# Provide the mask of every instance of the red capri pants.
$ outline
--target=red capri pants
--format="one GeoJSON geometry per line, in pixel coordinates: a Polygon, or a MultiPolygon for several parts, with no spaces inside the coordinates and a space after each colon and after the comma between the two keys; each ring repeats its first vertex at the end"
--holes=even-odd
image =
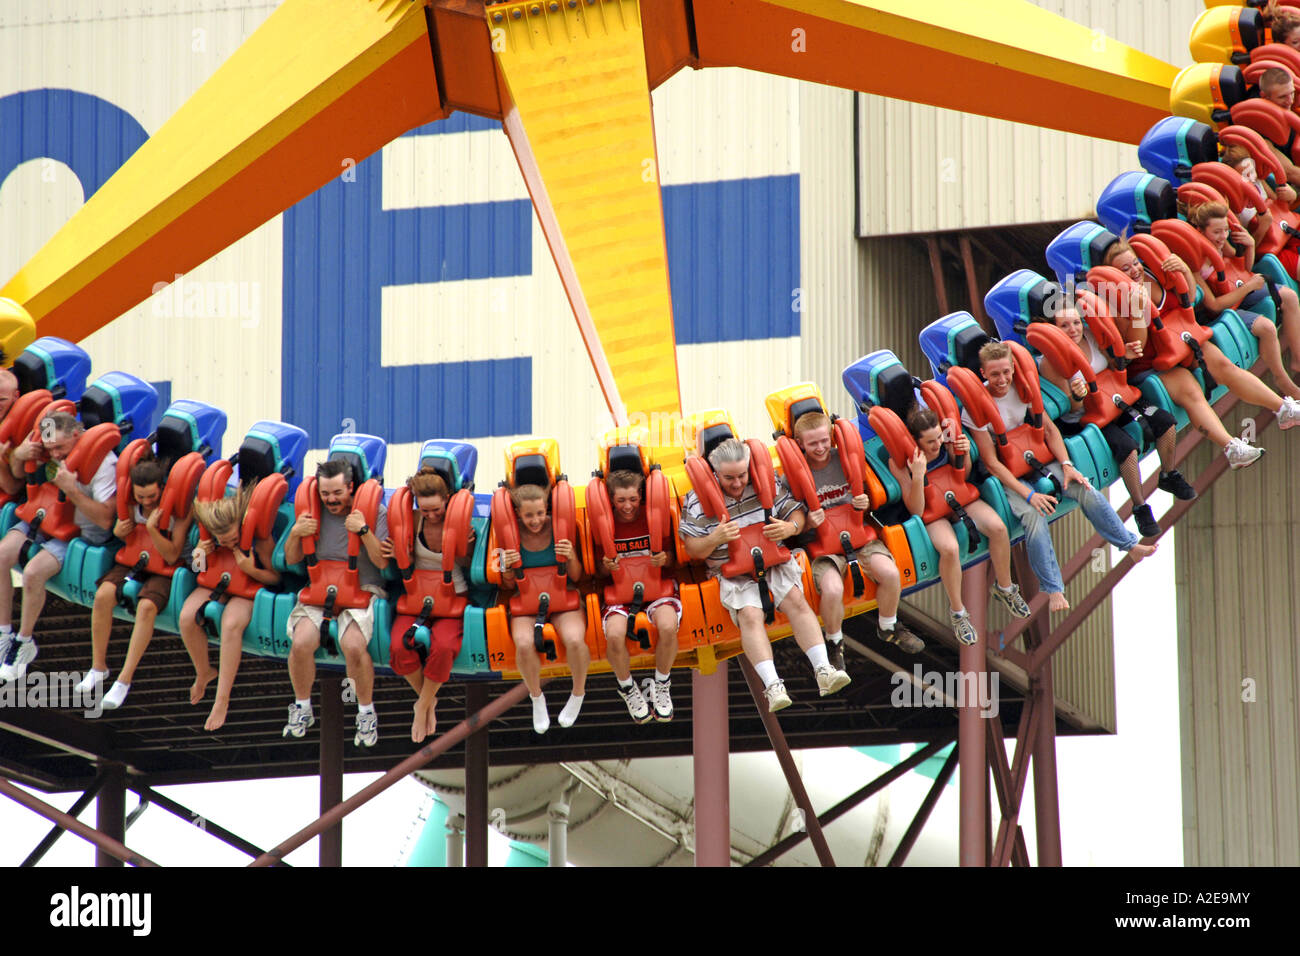
{"type": "MultiPolygon", "coordinates": [[[[424,667],[424,673],[427,679],[444,684],[450,676],[453,661],[460,651],[463,638],[463,621],[459,618],[434,618],[430,625],[430,647],[424,667]]],[[[390,666],[397,675],[404,676],[414,673],[420,668],[420,658],[417,650],[408,650],[401,639],[415,619],[411,616],[402,616],[396,620],[390,634],[390,666]]]]}

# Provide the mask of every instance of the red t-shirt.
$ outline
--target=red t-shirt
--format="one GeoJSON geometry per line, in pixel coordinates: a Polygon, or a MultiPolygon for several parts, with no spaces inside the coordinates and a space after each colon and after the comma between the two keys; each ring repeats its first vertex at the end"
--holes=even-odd
{"type": "Polygon", "coordinates": [[[615,517],[613,534],[616,553],[618,557],[638,557],[651,555],[649,531],[644,508],[642,508],[632,522],[621,522],[615,517]]]}

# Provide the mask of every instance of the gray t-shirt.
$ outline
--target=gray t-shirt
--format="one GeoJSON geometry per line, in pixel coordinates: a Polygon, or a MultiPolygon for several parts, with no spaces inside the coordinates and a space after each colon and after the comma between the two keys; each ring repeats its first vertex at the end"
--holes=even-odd
{"type": "Polygon", "coordinates": [[[839,505],[851,503],[853,495],[841,464],[838,453],[833,453],[826,465],[820,469],[810,469],[821,509],[829,509],[839,505]]]}
{"type": "MultiPolygon", "coordinates": [[[[345,526],[346,514],[335,515],[321,506],[319,533],[316,553],[319,560],[347,561],[348,533],[345,526]]],[[[363,542],[358,559],[359,584],[383,589],[382,572],[371,563],[363,542]]],[[[378,509],[376,522],[371,530],[381,541],[388,537],[386,509],[382,503],[378,509]]]]}

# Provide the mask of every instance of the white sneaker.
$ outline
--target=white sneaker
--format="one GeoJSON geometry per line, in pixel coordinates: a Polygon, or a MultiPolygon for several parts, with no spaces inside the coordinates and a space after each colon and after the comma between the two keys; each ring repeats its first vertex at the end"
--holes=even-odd
{"type": "Polygon", "coordinates": [[[92,668],[86,674],[83,678],[76,686],[75,691],[79,694],[83,696],[95,693],[98,688],[106,681],[109,671],[99,671],[92,668]]]}
{"type": "Polygon", "coordinates": [[[111,688],[104,697],[102,703],[103,710],[112,710],[120,708],[129,693],[130,685],[115,681],[111,688]]]}
{"type": "Polygon", "coordinates": [[[0,666],[6,660],[10,646],[15,639],[11,630],[9,633],[0,635],[0,666]]]}
{"type": "Polygon", "coordinates": [[[288,719],[282,733],[283,737],[303,738],[307,730],[314,725],[315,721],[311,706],[303,707],[295,702],[288,707],[288,719]]]}
{"type": "Polygon", "coordinates": [[[970,619],[968,612],[963,611],[962,613],[950,612],[950,621],[952,629],[957,640],[964,645],[974,645],[978,640],[978,635],[970,619]]]}
{"type": "Polygon", "coordinates": [[[775,713],[791,705],[792,701],[787,692],[783,682],[779,679],[765,689],[765,694],[769,707],[769,712],[775,713]]]}
{"type": "Polygon", "coordinates": [[[833,694],[847,686],[852,680],[846,672],[834,668],[827,664],[818,666],[815,670],[820,696],[824,697],[833,694]]]}
{"type": "Polygon", "coordinates": [[[643,680],[643,692],[648,698],[653,709],[654,719],[659,722],[669,722],[673,719],[674,711],[670,693],[671,685],[671,680],[662,680],[652,677],[643,680]]]}
{"type": "Polygon", "coordinates": [[[372,710],[368,712],[357,711],[356,720],[356,731],[354,739],[354,746],[374,747],[378,740],[377,724],[377,713],[372,710]]]}
{"type": "Polygon", "coordinates": [[[1279,424],[1280,430],[1287,430],[1300,424],[1300,403],[1290,397],[1284,397],[1281,405],[1277,412],[1277,417],[1279,424]]]}
{"type": "Polygon", "coordinates": [[[18,681],[23,679],[28,665],[36,658],[38,652],[36,643],[33,638],[22,642],[15,637],[10,643],[3,658],[3,663],[0,667],[0,683],[11,681],[18,681]]]}
{"type": "Polygon", "coordinates": [[[652,717],[649,705],[639,685],[634,680],[630,687],[625,688],[621,685],[616,685],[616,689],[627,707],[630,716],[634,723],[643,724],[650,721],[652,717]]]}
{"type": "Polygon", "coordinates": [[[1234,470],[1249,466],[1259,459],[1264,452],[1262,448],[1247,443],[1238,438],[1231,438],[1224,447],[1223,452],[1229,463],[1230,469],[1234,470]]]}

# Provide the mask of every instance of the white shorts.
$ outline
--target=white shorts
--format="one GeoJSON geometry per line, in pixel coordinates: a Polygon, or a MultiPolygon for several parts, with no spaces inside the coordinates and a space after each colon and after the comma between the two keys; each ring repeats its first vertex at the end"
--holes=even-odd
{"type": "MultiPolygon", "coordinates": [[[[678,625],[680,626],[683,610],[680,600],[675,597],[665,597],[656,600],[643,608],[643,612],[653,621],[655,613],[661,607],[670,607],[675,611],[678,625]]],[[[625,605],[612,605],[605,610],[602,616],[602,626],[607,630],[607,621],[613,615],[630,616],[630,608],[625,605]]]]}
{"type": "MultiPolygon", "coordinates": [[[[376,596],[383,596],[383,592],[371,587],[365,587],[373,596],[365,609],[342,609],[336,615],[338,637],[340,641],[350,625],[355,624],[359,629],[364,641],[368,644],[373,637],[374,601],[376,596]]],[[[299,600],[289,615],[287,626],[288,635],[291,641],[299,621],[309,619],[318,632],[324,619],[322,607],[304,604],[299,600]]]]}
{"type": "MultiPolygon", "coordinates": [[[[750,576],[729,578],[719,576],[719,601],[729,611],[734,622],[739,624],[737,612],[744,607],[762,608],[761,596],[757,581],[750,576]]],[[[766,577],[775,607],[779,608],[786,597],[792,590],[799,589],[802,594],[802,570],[797,561],[792,558],[786,562],[768,569],[766,577]]]]}

